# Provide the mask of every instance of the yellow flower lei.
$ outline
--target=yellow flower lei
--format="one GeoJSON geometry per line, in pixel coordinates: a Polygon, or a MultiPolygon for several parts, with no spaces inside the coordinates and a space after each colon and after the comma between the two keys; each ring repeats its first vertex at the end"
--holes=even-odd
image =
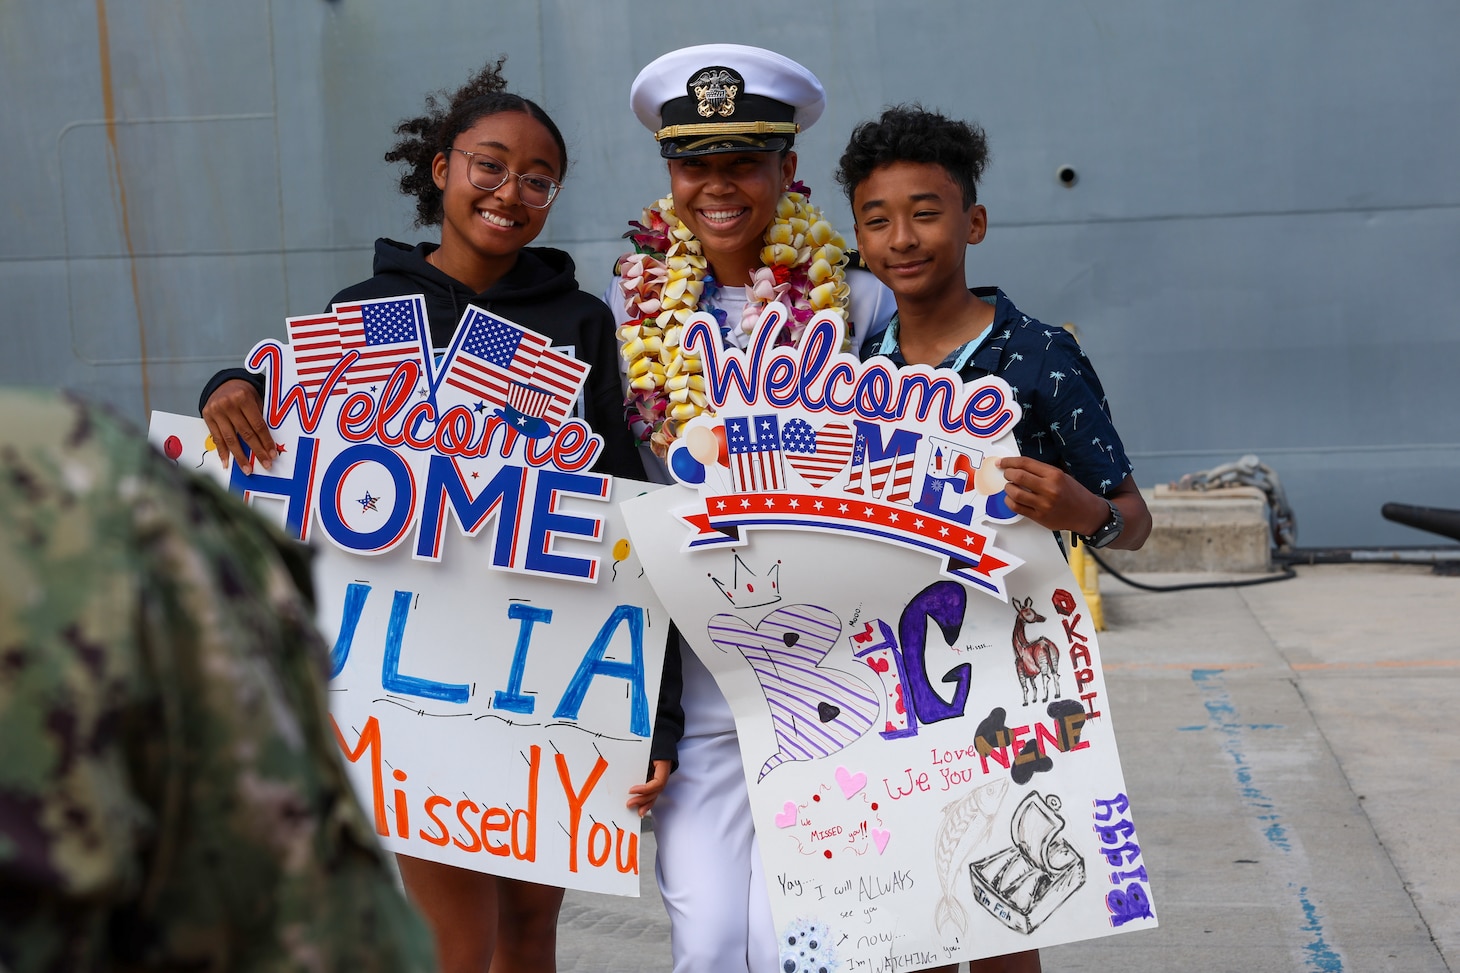
{"type": "MultiPolygon", "coordinates": [[[[621,258],[618,266],[625,309],[632,320],[617,330],[621,354],[628,365],[629,391],[626,402],[636,422],[660,452],[677,436],[680,425],[709,409],[700,357],[684,354],[681,345],[682,330],[704,296],[708,267],[701,243],[676,214],[671,194],[644,211],[642,223],[633,224],[642,232],[626,234],[635,240],[636,251],[621,258]]],[[[791,309],[791,318],[777,343],[794,344],[815,313],[833,307],[846,314],[851,292],[845,278],[847,242],[809,201],[809,190],[798,184],[780,197],[775,217],[766,230],[761,257],[763,266],[752,275],[745,312],[739,322],[721,321],[721,332],[736,346],[744,348],[769,303],[779,300],[791,309]]]]}

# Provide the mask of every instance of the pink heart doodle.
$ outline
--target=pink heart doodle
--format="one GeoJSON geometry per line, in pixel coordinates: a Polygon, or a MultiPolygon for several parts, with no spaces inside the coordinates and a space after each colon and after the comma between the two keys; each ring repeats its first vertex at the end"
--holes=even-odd
{"type": "Polygon", "coordinates": [[[882,829],[874,828],[871,831],[872,838],[880,855],[884,852],[890,838],[890,832],[882,829]]]}
{"type": "Polygon", "coordinates": [[[845,797],[849,799],[859,792],[866,786],[867,780],[866,774],[861,772],[851,773],[844,767],[838,766],[835,772],[835,778],[845,797]]]}
{"type": "Polygon", "coordinates": [[[786,424],[782,439],[785,459],[807,483],[815,489],[820,489],[844,469],[853,455],[854,433],[848,425],[838,422],[828,423],[815,432],[806,420],[794,419],[786,424]]]}
{"type": "Polygon", "coordinates": [[[775,815],[774,821],[777,828],[785,828],[793,826],[796,822],[797,818],[797,806],[795,802],[791,801],[786,801],[782,811],[775,815]]]}

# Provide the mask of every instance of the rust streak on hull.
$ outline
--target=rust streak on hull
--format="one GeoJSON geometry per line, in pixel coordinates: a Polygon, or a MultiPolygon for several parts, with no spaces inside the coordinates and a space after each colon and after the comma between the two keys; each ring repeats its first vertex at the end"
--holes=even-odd
{"type": "Polygon", "coordinates": [[[146,332],[130,222],[126,186],[121,161],[116,125],[116,108],[111,69],[108,21],[105,0],[96,0],[100,75],[107,135],[119,204],[123,235],[127,251],[134,308],[136,313],[144,415],[151,414],[146,332]]]}

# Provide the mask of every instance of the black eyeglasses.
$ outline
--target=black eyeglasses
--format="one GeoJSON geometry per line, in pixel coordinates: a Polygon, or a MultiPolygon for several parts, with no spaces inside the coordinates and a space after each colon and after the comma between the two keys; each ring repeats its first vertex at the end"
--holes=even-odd
{"type": "Polygon", "coordinates": [[[509,177],[515,176],[518,181],[519,197],[525,206],[542,209],[550,205],[561,187],[558,181],[548,176],[535,173],[517,173],[510,170],[504,163],[489,155],[453,147],[452,149],[469,158],[468,178],[472,185],[484,191],[495,191],[505,184],[509,177]]]}

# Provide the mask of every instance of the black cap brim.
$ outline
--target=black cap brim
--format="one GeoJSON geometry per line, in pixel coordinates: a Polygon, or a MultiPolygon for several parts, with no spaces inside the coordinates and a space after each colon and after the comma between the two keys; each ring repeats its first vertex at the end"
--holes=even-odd
{"type": "Polygon", "coordinates": [[[794,145],[794,135],[734,135],[716,134],[666,139],[660,142],[660,153],[663,158],[674,159],[720,154],[752,152],[785,152],[794,145]]]}

